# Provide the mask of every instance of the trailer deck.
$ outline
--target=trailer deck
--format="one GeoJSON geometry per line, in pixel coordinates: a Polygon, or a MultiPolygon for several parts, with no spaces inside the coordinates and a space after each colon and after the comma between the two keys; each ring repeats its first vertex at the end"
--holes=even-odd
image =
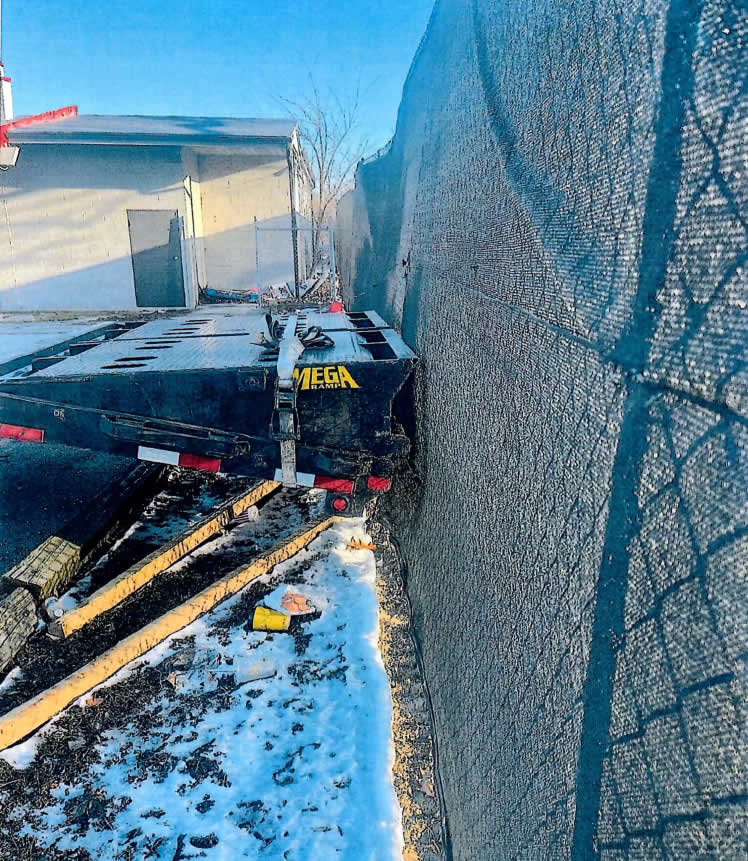
{"type": "Polygon", "coordinates": [[[392,427],[393,403],[415,366],[416,357],[399,335],[374,312],[331,313],[308,307],[285,311],[269,325],[261,309],[231,306],[210,306],[182,316],[156,319],[149,322],[117,324],[54,355],[44,356],[0,378],[0,435],[22,440],[50,441],[148,460],[266,478],[282,478],[289,485],[311,485],[348,494],[386,489],[397,459],[408,455],[409,441],[392,427]],[[279,357],[286,344],[311,333],[308,347],[295,359],[292,384],[283,383],[289,364],[279,357]]]}
{"type": "MultiPolygon", "coordinates": [[[[110,340],[103,340],[97,347],[64,358],[65,366],[53,365],[36,370],[33,375],[38,379],[77,375],[95,375],[107,372],[122,373],[135,368],[153,372],[222,369],[255,366],[265,367],[273,361],[257,338],[264,328],[265,312],[259,308],[204,308],[179,318],[161,319],[142,324],[110,340]]],[[[394,331],[374,311],[363,315],[333,314],[311,310],[302,310],[294,314],[281,315],[282,322],[294,318],[297,333],[310,326],[318,326],[335,341],[329,350],[307,349],[299,361],[300,365],[377,361],[383,359],[413,358],[413,354],[394,331]],[[375,357],[362,342],[368,335],[377,346],[378,353],[375,357]]]]}

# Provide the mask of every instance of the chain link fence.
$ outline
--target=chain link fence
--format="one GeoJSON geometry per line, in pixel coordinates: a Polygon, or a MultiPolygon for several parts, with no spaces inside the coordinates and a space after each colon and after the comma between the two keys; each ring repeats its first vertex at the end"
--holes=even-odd
{"type": "Polygon", "coordinates": [[[387,150],[362,165],[338,215],[339,264],[346,298],[359,309],[374,308],[399,327],[425,361],[416,389],[415,465],[419,492],[395,496],[391,503],[409,568],[409,583],[434,709],[454,857],[458,859],[742,859],[748,857],[748,736],[745,725],[748,646],[748,433],[745,143],[748,95],[745,54],[748,26],[745,4],[699,0],[438,0],[405,86],[395,137],[387,150]]]}

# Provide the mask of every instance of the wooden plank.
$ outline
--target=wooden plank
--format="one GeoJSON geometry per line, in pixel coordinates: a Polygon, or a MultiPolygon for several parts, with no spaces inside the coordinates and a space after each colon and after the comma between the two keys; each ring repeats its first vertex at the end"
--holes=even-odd
{"type": "Polygon", "coordinates": [[[117,672],[128,663],[142,655],[234,594],[281,562],[290,558],[306,546],[323,531],[345,518],[333,516],[304,527],[289,539],[262,554],[251,564],[236,569],[179,606],[168,612],[121,641],[106,652],[60,682],[0,718],[0,751],[10,747],[35,731],[73,702],[117,672]]]}
{"type": "Polygon", "coordinates": [[[226,527],[231,520],[275,491],[282,485],[273,481],[265,481],[219,508],[217,512],[205,518],[107,583],[88,597],[86,601],[49,623],[48,630],[52,637],[62,639],[80,629],[103,613],[111,609],[226,527]]]}

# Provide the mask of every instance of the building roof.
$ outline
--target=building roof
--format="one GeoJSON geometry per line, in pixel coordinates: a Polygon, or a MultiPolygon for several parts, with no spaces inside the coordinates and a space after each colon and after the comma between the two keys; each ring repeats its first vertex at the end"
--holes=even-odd
{"type": "Polygon", "coordinates": [[[29,144],[33,143],[56,144],[163,145],[168,146],[191,145],[237,145],[266,141],[273,142],[290,139],[296,126],[295,121],[287,119],[129,116],[125,115],[80,115],[61,119],[47,120],[7,129],[7,137],[11,144],[29,144]]]}

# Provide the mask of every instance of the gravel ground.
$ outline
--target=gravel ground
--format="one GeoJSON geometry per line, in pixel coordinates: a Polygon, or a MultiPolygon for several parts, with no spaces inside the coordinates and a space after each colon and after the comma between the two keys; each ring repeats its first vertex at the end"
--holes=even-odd
{"type": "Polygon", "coordinates": [[[374,518],[367,525],[376,547],[377,587],[380,609],[379,645],[389,680],[393,705],[393,733],[395,752],[393,767],[394,784],[402,812],[404,842],[403,861],[440,861],[447,858],[445,844],[448,844],[446,815],[440,795],[440,787],[435,769],[435,738],[428,690],[425,684],[416,642],[413,637],[410,611],[402,560],[388,526],[374,518]]]}

